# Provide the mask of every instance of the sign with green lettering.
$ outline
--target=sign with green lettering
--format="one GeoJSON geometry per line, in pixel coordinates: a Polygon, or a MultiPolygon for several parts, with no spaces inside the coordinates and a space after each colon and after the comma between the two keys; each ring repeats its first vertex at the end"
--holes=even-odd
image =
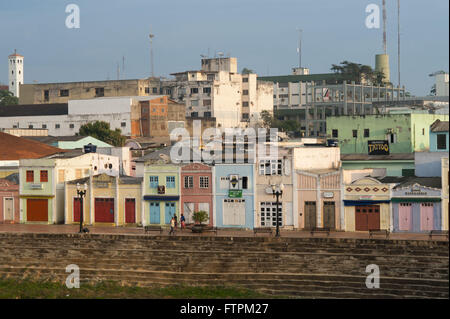
{"type": "Polygon", "coordinates": [[[242,190],[229,190],[229,192],[228,197],[231,198],[242,198],[242,190]]]}

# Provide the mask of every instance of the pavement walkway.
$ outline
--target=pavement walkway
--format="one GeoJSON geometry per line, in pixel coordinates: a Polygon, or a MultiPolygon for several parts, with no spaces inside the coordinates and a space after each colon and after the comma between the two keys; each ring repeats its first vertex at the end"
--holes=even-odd
{"type": "MultiPolygon", "coordinates": [[[[52,233],[56,234],[69,233],[78,233],[79,229],[79,225],[54,225],[32,224],[0,224],[0,233],[5,232],[28,233],[52,233]]],[[[104,234],[145,235],[142,227],[122,227],[100,226],[88,226],[91,234],[104,234]]],[[[255,237],[253,230],[228,229],[219,229],[217,233],[218,237],[255,237]]],[[[426,233],[391,233],[388,239],[395,240],[429,240],[429,235],[426,233]]],[[[369,238],[368,232],[349,232],[338,231],[330,233],[329,238],[367,239],[369,238]]],[[[281,237],[296,238],[311,238],[311,232],[303,230],[280,230],[281,237]]],[[[182,230],[178,228],[173,236],[215,236],[214,233],[208,232],[200,234],[194,233],[188,229],[182,230]]],[[[433,240],[448,241],[445,236],[433,236],[433,240]]],[[[316,233],[313,237],[327,237],[326,233],[316,233]]],[[[374,235],[373,239],[385,239],[385,235],[374,235]]],[[[162,231],[161,236],[169,236],[169,229],[162,231]]],[[[255,235],[258,237],[267,237],[271,235],[263,233],[255,235]]],[[[160,235],[160,232],[152,232],[147,235],[160,235]]],[[[272,236],[276,233],[274,229],[272,236]]]]}

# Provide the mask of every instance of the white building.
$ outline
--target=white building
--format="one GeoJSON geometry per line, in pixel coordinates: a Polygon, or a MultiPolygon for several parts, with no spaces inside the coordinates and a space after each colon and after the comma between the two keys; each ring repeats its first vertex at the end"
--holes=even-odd
{"type": "Polygon", "coordinates": [[[101,121],[109,122],[111,130],[120,129],[124,136],[132,136],[132,124],[133,120],[138,121],[141,115],[139,109],[139,101],[151,100],[160,98],[161,96],[130,96],[128,97],[108,97],[80,100],[71,100],[67,103],[63,103],[39,105],[17,105],[5,107],[0,112],[0,128],[15,128],[48,129],[48,135],[55,136],[72,136],[79,132],[80,127],[90,122],[101,121]]]}
{"type": "Polygon", "coordinates": [[[15,52],[15,53],[8,56],[8,62],[9,82],[8,80],[9,91],[13,93],[15,97],[19,97],[19,85],[23,84],[23,66],[24,56],[20,55],[15,52]]]}
{"type": "Polygon", "coordinates": [[[215,118],[217,127],[239,127],[254,126],[259,120],[259,115],[262,110],[273,111],[273,85],[269,82],[258,81],[257,74],[239,74],[237,70],[237,59],[233,57],[222,57],[218,58],[203,58],[201,70],[173,73],[175,80],[161,82],[161,89],[164,94],[169,94],[173,100],[186,103],[186,117],[215,118]]]}
{"type": "Polygon", "coordinates": [[[436,96],[449,96],[449,74],[447,73],[439,73],[435,75],[436,92],[436,96]]]}

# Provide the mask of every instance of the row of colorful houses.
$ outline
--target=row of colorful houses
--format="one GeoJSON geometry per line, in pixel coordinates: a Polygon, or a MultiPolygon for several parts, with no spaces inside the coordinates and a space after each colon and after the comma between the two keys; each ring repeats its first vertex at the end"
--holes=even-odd
{"type": "MultiPolygon", "coordinates": [[[[442,187],[441,177],[372,177],[362,171],[344,170],[340,167],[324,169],[296,169],[289,152],[278,160],[259,159],[256,163],[226,164],[207,165],[202,163],[174,164],[163,158],[145,163],[143,177],[122,176],[111,171],[93,174],[86,171],[86,176],[50,186],[52,180],[59,181],[51,168],[52,160],[32,171],[25,160],[20,171],[20,188],[4,178],[0,182],[11,187],[0,194],[3,198],[2,222],[79,224],[81,209],[86,224],[114,226],[167,225],[175,214],[179,220],[181,214],[185,215],[187,223],[192,223],[192,213],[201,210],[208,212],[210,225],[222,228],[236,228],[251,229],[257,227],[276,227],[277,205],[270,187],[283,183],[284,189],[279,206],[280,227],[287,229],[310,229],[314,227],[327,227],[334,230],[355,231],[367,231],[371,229],[386,229],[391,231],[424,232],[435,230],[448,229],[448,186],[442,187]],[[77,193],[77,185],[86,185],[87,192],[82,203],[77,193]],[[48,173],[42,173],[45,167],[48,173]]],[[[442,159],[442,176],[448,180],[448,159],[442,159]]],[[[99,154],[85,154],[91,157],[99,154]]]]}

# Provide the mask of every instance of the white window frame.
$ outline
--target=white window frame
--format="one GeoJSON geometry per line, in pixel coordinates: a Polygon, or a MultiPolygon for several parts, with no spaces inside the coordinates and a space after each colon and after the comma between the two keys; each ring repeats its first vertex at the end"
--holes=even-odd
{"type": "Polygon", "coordinates": [[[199,187],[204,189],[209,188],[209,176],[200,176],[199,179],[199,187]]]}
{"type": "Polygon", "coordinates": [[[263,175],[267,176],[271,176],[276,175],[281,176],[283,173],[283,160],[281,159],[272,159],[270,160],[260,160],[259,163],[259,175],[263,176],[263,175]]]}
{"type": "MultiPolygon", "coordinates": [[[[261,227],[276,227],[276,202],[260,202],[260,219],[259,217],[261,227]]],[[[279,202],[279,205],[278,210],[280,215],[279,216],[279,226],[282,227],[284,223],[283,222],[283,207],[282,202],[279,202]]]]}
{"type": "Polygon", "coordinates": [[[194,176],[184,176],[184,188],[187,189],[192,189],[194,186],[194,176]]]}

